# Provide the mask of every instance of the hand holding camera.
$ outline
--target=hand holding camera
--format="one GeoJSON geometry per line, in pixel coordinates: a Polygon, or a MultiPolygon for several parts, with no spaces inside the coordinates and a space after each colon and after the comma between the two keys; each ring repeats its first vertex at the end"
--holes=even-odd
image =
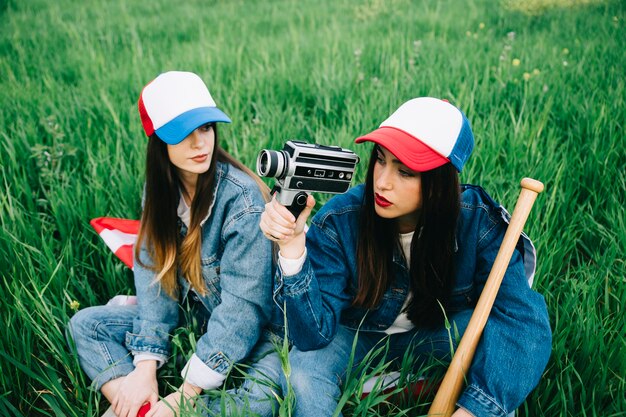
{"type": "Polygon", "coordinates": [[[273,177],[277,180],[272,191],[278,202],[287,207],[290,212],[297,218],[306,205],[308,193],[313,192],[336,193],[344,193],[349,189],[356,165],[359,161],[359,157],[352,151],[336,146],[328,146],[295,140],[286,141],[282,151],[266,150],[260,151],[257,160],[257,174],[263,177],[273,177]]]}

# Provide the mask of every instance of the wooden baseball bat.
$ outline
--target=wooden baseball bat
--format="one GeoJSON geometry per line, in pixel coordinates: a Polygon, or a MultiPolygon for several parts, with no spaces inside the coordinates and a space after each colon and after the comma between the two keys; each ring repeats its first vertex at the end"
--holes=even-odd
{"type": "Polygon", "coordinates": [[[470,366],[477,346],[507,268],[528,216],[538,194],[543,191],[544,186],[541,182],[525,177],[521,182],[522,189],[519,196],[507,229],[491,270],[468,325],[428,412],[428,416],[439,416],[450,417],[455,410],[455,405],[463,387],[466,373],[470,366]]]}

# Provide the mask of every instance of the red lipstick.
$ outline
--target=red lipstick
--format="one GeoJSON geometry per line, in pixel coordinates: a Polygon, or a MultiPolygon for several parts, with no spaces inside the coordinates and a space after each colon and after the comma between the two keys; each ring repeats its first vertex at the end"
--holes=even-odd
{"type": "Polygon", "coordinates": [[[377,193],[375,193],[375,203],[379,206],[385,208],[390,206],[394,203],[392,203],[377,193]]]}

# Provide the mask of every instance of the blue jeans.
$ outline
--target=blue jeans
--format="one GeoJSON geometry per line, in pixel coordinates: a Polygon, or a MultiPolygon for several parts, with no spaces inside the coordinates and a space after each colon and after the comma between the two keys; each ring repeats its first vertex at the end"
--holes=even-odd
{"type": "Polygon", "coordinates": [[[281,362],[271,337],[264,337],[257,345],[250,356],[251,366],[242,366],[245,378],[238,388],[227,390],[225,397],[219,394],[207,395],[202,396],[196,403],[196,409],[203,415],[217,416],[230,415],[257,415],[263,417],[270,417],[276,415],[279,405],[276,397],[281,397],[286,390],[285,377],[281,367],[281,362]]]}
{"type": "MultiPolygon", "coordinates": [[[[291,383],[296,396],[296,417],[319,416],[331,416],[336,410],[341,393],[340,389],[347,370],[347,365],[351,355],[356,331],[340,326],[337,333],[328,346],[317,350],[301,351],[294,347],[289,355],[292,368],[291,383]]],[[[386,354],[385,361],[401,360],[407,351],[415,360],[413,366],[416,371],[429,360],[434,359],[448,362],[450,358],[450,338],[445,327],[430,331],[421,329],[407,332],[389,335],[379,332],[359,332],[354,354],[354,362],[356,366],[371,350],[388,342],[389,349],[386,354]]],[[[458,313],[450,319],[462,334],[468,323],[472,312],[468,310],[458,313]]],[[[458,345],[458,340],[453,340],[454,347],[458,345]]]]}
{"type": "MultiPolygon", "coordinates": [[[[347,365],[351,357],[356,331],[340,326],[333,340],[325,347],[316,350],[302,351],[294,346],[289,353],[289,359],[291,370],[289,381],[295,395],[295,408],[294,417],[307,417],[332,416],[336,410],[341,393],[342,382],[348,370],[347,365]]],[[[389,347],[385,355],[385,361],[401,360],[407,352],[415,357],[414,366],[415,371],[428,361],[433,359],[450,362],[450,338],[445,328],[431,330],[416,330],[390,335],[379,332],[360,332],[354,353],[353,362],[356,367],[371,350],[388,342],[389,347]]],[[[273,390],[280,389],[276,394],[283,396],[287,393],[286,377],[282,371],[278,354],[274,350],[254,365],[249,375],[256,377],[261,375],[276,383],[272,389],[266,384],[259,384],[248,378],[239,389],[230,391],[233,396],[234,405],[240,412],[244,410],[266,417],[275,415],[278,405],[274,398],[273,390]]],[[[465,330],[472,312],[468,310],[457,314],[450,319],[461,334],[465,330]]],[[[208,400],[208,409],[217,416],[221,411],[219,401],[208,400]]],[[[453,340],[453,346],[457,346],[459,340],[453,340]]]]}
{"type": "MultiPolygon", "coordinates": [[[[131,330],[137,306],[99,306],[82,309],[70,320],[70,330],[75,342],[81,367],[93,382],[92,387],[99,390],[104,383],[126,375],[133,370],[132,356],[124,344],[126,332],[131,330]]],[[[342,380],[345,376],[356,332],[341,325],[336,335],[329,345],[318,350],[302,351],[293,346],[289,354],[291,370],[290,382],[296,398],[294,417],[321,416],[331,416],[336,410],[341,393],[342,380]]],[[[248,411],[263,417],[276,415],[278,406],[276,395],[283,397],[287,391],[287,380],[282,370],[279,356],[270,340],[265,339],[258,343],[251,355],[252,366],[244,370],[247,375],[241,386],[227,392],[232,395],[232,402],[227,399],[224,403],[214,396],[205,396],[197,404],[198,410],[211,415],[231,414],[228,410],[248,411]]],[[[389,349],[386,356],[387,361],[401,359],[409,347],[415,359],[416,368],[431,358],[449,361],[450,343],[447,331],[443,328],[432,331],[417,330],[391,335],[375,332],[360,332],[354,354],[354,365],[358,364],[370,350],[389,339],[389,349]]],[[[462,334],[468,323],[472,311],[463,311],[449,318],[462,334]]],[[[455,348],[458,341],[453,340],[455,348]]]]}
{"type": "MultiPolygon", "coordinates": [[[[106,382],[128,375],[134,368],[132,355],[126,345],[126,333],[133,331],[133,319],[137,316],[137,305],[117,306],[98,306],[86,308],[78,312],[71,318],[69,328],[75,344],[80,364],[83,370],[92,381],[92,388],[99,391],[106,382]]],[[[241,386],[228,392],[233,396],[234,403],[225,402],[226,409],[249,410],[263,416],[272,416],[278,406],[274,393],[281,396],[282,388],[280,384],[282,373],[279,357],[270,338],[263,336],[252,352],[249,357],[255,366],[243,369],[247,375],[241,386]]],[[[206,395],[197,404],[198,410],[210,415],[220,415],[222,406],[218,397],[206,395]]],[[[191,307],[190,313],[198,320],[200,329],[205,330],[209,315],[205,310],[196,305],[191,307]]]]}
{"type": "Polygon", "coordinates": [[[108,381],[128,375],[134,369],[133,357],[125,344],[126,333],[133,331],[133,320],[137,314],[137,305],[127,306],[98,306],[86,308],[79,311],[71,318],[69,328],[75,344],[80,364],[83,370],[92,381],[92,388],[98,390],[108,381]]]}
{"type": "MultiPolygon", "coordinates": [[[[294,347],[289,356],[292,372],[290,380],[296,398],[295,417],[332,416],[336,410],[341,393],[342,381],[348,371],[347,367],[353,347],[356,331],[340,325],[337,333],[328,346],[317,350],[301,351],[294,347]]],[[[354,354],[353,365],[357,366],[369,352],[388,342],[388,349],[385,354],[384,362],[401,361],[405,354],[411,355],[414,360],[412,365],[414,372],[420,372],[422,366],[433,360],[448,364],[451,359],[450,344],[450,335],[455,351],[460,340],[454,337],[456,327],[460,336],[462,336],[470,320],[473,310],[464,310],[448,318],[452,325],[451,336],[444,327],[431,330],[415,329],[407,332],[388,335],[378,332],[359,332],[354,354]]],[[[507,417],[513,417],[516,412],[511,412],[507,417]]],[[[342,415],[339,409],[338,417],[342,415]]]]}
{"type": "MultiPolygon", "coordinates": [[[[92,388],[98,390],[107,382],[127,375],[134,369],[133,358],[128,342],[128,333],[133,333],[133,326],[140,308],[136,305],[103,305],[85,308],[77,312],[71,319],[69,325],[70,334],[74,341],[80,365],[89,378],[93,381],[92,388]]],[[[201,303],[189,300],[180,306],[181,310],[179,325],[192,325],[199,334],[205,334],[210,315],[201,303]]]]}

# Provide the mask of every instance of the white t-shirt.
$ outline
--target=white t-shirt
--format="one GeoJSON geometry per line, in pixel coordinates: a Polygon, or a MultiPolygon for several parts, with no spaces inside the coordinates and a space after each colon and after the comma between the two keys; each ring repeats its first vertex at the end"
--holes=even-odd
{"type": "Polygon", "coordinates": [[[190,207],[186,202],[183,196],[181,194],[181,196],[177,210],[177,214],[180,219],[181,217],[181,219],[186,226],[189,227],[190,221],[191,211],[190,207]]]}
{"type": "MultiPolygon", "coordinates": [[[[408,319],[408,315],[402,311],[406,308],[412,297],[412,293],[410,291],[402,307],[401,312],[391,326],[384,331],[385,333],[390,334],[405,332],[414,328],[413,323],[408,319]]],[[[414,233],[414,232],[404,234],[400,234],[400,241],[403,252],[407,261],[407,265],[410,265],[411,253],[411,243],[414,233]]]]}

